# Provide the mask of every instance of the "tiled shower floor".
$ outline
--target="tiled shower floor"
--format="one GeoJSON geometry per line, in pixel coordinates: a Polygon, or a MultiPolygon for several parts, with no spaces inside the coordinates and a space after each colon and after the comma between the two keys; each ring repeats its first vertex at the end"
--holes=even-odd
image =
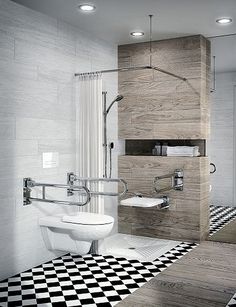
{"type": "Polygon", "coordinates": [[[147,282],[149,280],[168,267],[173,263],[195,247],[196,243],[179,243],[171,248],[153,261],[140,261],[136,259],[128,259],[125,257],[121,257],[109,255],[90,255],[82,256],[69,254],[51,261],[19,274],[0,283],[0,307],[11,306],[36,306],[47,307],[56,306],[60,307],[67,306],[72,306],[76,307],[81,306],[113,306],[147,282]]]}
{"type": "Polygon", "coordinates": [[[236,218],[236,208],[234,207],[220,206],[210,205],[210,236],[211,236],[218,231],[223,228],[223,227],[234,219],[236,218]]]}
{"type": "Polygon", "coordinates": [[[164,254],[179,244],[179,241],[167,240],[148,237],[137,236],[117,233],[117,234],[111,236],[106,238],[105,239],[100,246],[99,253],[103,255],[112,255],[116,257],[124,257],[127,259],[135,259],[141,261],[147,261],[152,262],[160,256],[164,254]]]}

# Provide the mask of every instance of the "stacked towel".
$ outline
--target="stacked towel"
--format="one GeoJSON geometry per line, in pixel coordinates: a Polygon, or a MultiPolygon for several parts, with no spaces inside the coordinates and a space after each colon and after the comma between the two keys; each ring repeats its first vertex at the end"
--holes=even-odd
{"type": "Polygon", "coordinates": [[[197,146],[174,146],[172,147],[168,146],[167,149],[167,156],[182,156],[193,157],[200,156],[199,149],[199,147],[197,146]]]}

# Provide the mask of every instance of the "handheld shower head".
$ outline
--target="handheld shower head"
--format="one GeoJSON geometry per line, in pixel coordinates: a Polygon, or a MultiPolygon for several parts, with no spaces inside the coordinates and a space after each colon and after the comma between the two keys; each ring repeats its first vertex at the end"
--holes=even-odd
{"type": "Polygon", "coordinates": [[[123,99],[124,98],[123,95],[117,95],[116,99],[114,100],[118,102],[119,101],[123,99]]]}
{"type": "Polygon", "coordinates": [[[115,102],[117,102],[121,101],[124,97],[123,95],[117,95],[115,99],[113,100],[109,106],[106,111],[106,114],[108,114],[111,108],[115,102]]]}

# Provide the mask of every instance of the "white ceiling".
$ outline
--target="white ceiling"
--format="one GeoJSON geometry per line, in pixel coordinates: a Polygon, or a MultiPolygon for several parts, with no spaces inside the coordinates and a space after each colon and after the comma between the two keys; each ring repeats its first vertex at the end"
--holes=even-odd
{"type": "Polygon", "coordinates": [[[51,16],[61,19],[79,27],[83,30],[91,32],[100,38],[120,44],[133,42],[134,38],[130,37],[129,32],[136,30],[142,30],[147,34],[142,40],[147,40],[149,27],[148,14],[154,14],[153,27],[153,39],[159,39],[196,34],[202,34],[206,36],[213,36],[223,34],[236,33],[236,0],[87,0],[13,0],[16,2],[51,16]],[[81,13],[76,10],[79,3],[87,3],[85,2],[94,3],[97,8],[96,12],[91,14],[81,13]],[[217,25],[215,21],[220,16],[231,16],[235,22],[227,26],[217,25]]]}
{"type": "MultiPolygon", "coordinates": [[[[149,24],[148,15],[153,14],[153,40],[177,37],[196,34],[201,34],[207,37],[236,33],[236,0],[87,0],[13,0],[18,3],[40,12],[65,21],[104,40],[119,44],[123,44],[148,40],[149,24]],[[78,12],[77,6],[82,3],[93,3],[97,7],[96,12],[90,14],[78,12]],[[229,25],[220,25],[215,22],[216,19],[223,16],[233,18],[233,23],[229,25]],[[131,37],[129,33],[136,30],[141,30],[145,32],[145,36],[141,39],[131,37]]],[[[236,36],[230,38],[212,39],[213,54],[218,58],[217,65],[217,70],[224,71],[227,69],[236,71],[236,61],[234,57],[236,53],[236,36]],[[227,60],[227,63],[222,63],[227,60]]]]}

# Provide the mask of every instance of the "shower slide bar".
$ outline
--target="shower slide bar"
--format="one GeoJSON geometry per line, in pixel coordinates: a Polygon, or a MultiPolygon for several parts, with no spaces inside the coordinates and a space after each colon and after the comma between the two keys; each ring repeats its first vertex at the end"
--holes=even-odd
{"type": "Polygon", "coordinates": [[[93,196],[99,196],[97,195],[106,196],[117,196],[121,197],[125,195],[128,192],[127,183],[126,181],[120,178],[95,178],[79,177],[72,172],[71,172],[67,174],[67,184],[73,187],[72,188],[68,188],[67,193],[68,196],[70,196],[74,195],[73,189],[75,181],[80,182],[85,186],[87,187],[88,183],[121,183],[123,187],[123,191],[121,193],[111,192],[91,191],[90,190],[90,195],[93,196]]]}
{"type": "Polygon", "coordinates": [[[89,203],[90,199],[91,199],[90,192],[88,188],[84,186],[68,185],[59,184],[41,183],[36,182],[30,178],[24,178],[23,181],[23,195],[24,205],[28,205],[32,203],[32,201],[44,202],[48,203],[52,203],[66,205],[80,206],[84,206],[89,203]],[[82,202],[67,201],[61,200],[50,199],[46,198],[46,188],[56,188],[65,189],[78,192],[82,195],[86,197],[84,201],[82,202]],[[42,187],[42,198],[37,198],[31,197],[32,188],[34,188],[35,187],[42,187]]]}
{"type": "Polygon", "coordinates": [[[183,181],[184,173],[182,169],[176,169],[173,174],[168,174],[160,176],[156,176],[154,179],[154,188],[157,194],[172,190],[176,190],[183,191],[183,181]],[[169,178],[171,179],[171,185],[169,186],[164,188],[160,188],[159,185],[158,186],[160,180],[166,179],[169,178]]]}

